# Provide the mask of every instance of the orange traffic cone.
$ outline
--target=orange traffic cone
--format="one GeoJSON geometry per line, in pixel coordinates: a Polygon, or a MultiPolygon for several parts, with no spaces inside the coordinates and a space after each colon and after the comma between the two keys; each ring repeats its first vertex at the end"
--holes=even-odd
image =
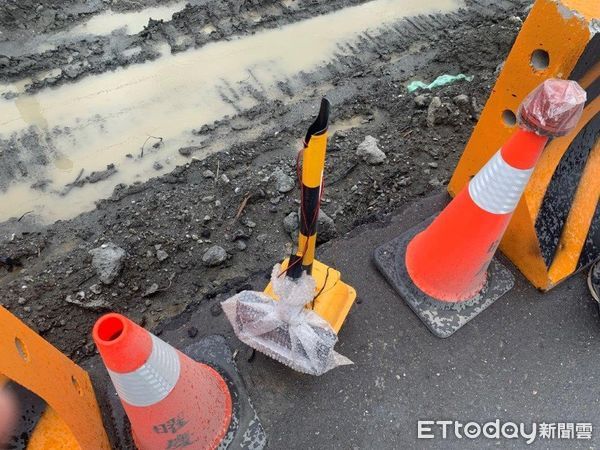
{"type": "Polygon", "coordinates": [[[434,333],[441,337],[447,337],[488,306],[513,286],[512,275],[497,262],[489,270],[493,257],[549,136],[565,135],[578,121],[585,102],[586,94],[576,82],[551,79],[545,81],[524,100],[519,110],[519,127],[507,142],[454,199],[430,224],[403,235],[401,241],[391,241],[403,257],[400,269],[390,273],[390,265],[383,264],[377,259],[386,259],[390,249],[389,243],[378,249],[375,256],[380,268],[434,333]]]}
{"type": "Polygon", "coordinates": [[[125,317],[113,312],[100,318],[94,326],[93,337],[131,424],[132,432],[136,446],[141,450],[174,448],[211,449],[217,448],[229,429],[232,415],[232,398],[226,382],[217,371],[207,365],[196,362],[125,317]]]}

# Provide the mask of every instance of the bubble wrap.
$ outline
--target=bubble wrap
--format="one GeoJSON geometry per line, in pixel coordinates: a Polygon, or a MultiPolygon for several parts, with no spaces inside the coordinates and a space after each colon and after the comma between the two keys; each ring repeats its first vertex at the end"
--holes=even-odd
{"type": "Polygon", "coordinates": [[[315,293],[315,280],[311,276],[304,273],[301,278],[294,280],[286,276],[279,276],[282,267],[278,264],[272,270],[271,280],[274,293],[280,300],[276,301],[262,292],[250,291],[243,291],[223,302],[222,307],[236,334],[242,342],[299,372],[318,376],[340,365],[353,364],[350,360],[334,351],[333,347],[337,341],[337,335],[328,323],[312,310],[303,306],[312,301],[315,293]]]}

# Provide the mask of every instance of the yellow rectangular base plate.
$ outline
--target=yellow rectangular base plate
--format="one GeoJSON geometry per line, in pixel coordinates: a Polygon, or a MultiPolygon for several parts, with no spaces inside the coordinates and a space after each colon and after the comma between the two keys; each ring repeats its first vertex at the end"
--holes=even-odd
{"type": "MultiPolygon", "coordinates": [[[[307,308],[313,308],[316,313],[328,322],[337,334],[340,330],[356,298],[356,293],[355,289],[341,281],[341,276],[340,272],[316,260],[313,265],[312,275],[316,282],[316,287],[315,294],[320,293],[313,303],[308,303],[307,308]]],[[[279,300],[272,290],[271,282],[263,292],[276,300],[279,300]]],[[[282,263],[282,270],[286,269],[290,259],[285,259],[282,263]]]]}

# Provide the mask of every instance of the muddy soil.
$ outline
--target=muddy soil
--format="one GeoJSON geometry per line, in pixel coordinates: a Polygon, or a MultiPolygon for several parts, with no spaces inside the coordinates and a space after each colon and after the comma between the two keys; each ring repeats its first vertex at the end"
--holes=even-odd
{"type": "MultiPolygon", "coordinates": [[[[368,40],[352,54],[342,55],[315,73],[304,74],[302,83],[283,83],[281,89],[288,94],[277,100],[264,100],[256,106],[198,129],[194,133],[228,143],[225,148],[201,160],[193,159],[168,174],[143,183],[118,186],[111,198],[99,202],[96,210],[41,228],[29,214],[0,224],[0,256],[9,256],[17,265],[10,272],[0,264],[0,302],[75,360],[81,361],[95,352],[90,336],[91,325],[103,311],[120,311],[160,334],[162,321],[210,301],[213,315],[221,315],[218,301],[246,287],[248,278],[268,275],[273,264],[288,254],[293,246],[293,233],[285,218],[298,210],[298,183],[287,193],[272,174],[281,172],[295,179],[297,149],[323,94],[332,100],[333,110],[322,209],[329,217],[321,241],[338,238],[364,223],[381,222],[413,199],[444,189],[494,82],[499,67],[518,32],[528,2],[512,1],[476,2],[457,13],[424,17],[402,22],[374,41],[368,40]],[[111,285],[102,284],[93,268],[90,250],[112,241],[127,252],[122,271],[111,285]],[[461,82],[428,92],[406,93],[406,82],[415,79],[430,81],[440,74],[460,72],[475,76],[472,82],[461,82]],[[370,165],[355,153],[367,135],[375,137],[386,158],[380,165],[370,165]],[[210,267],[203,259],[208,249],[217,244],[227,252],[227,258],[210,267]],[[249,131],[256,127],[261,131],[259,137],[249,131]],[[291,150],[288,142],[297,142],[291,150]]],[[[24,11],[1,21],[13,33],[33,12],[24,11]]],[[[315,12],[349,2],[297,2],[314,5],[315,12]]],[[[240,8],[263,7],[269,2],[245,2],[240,8]]],[[[193,14],[176,18],[181,28],[192,20],[193,14]]],[[[272,26],[290,20],[279,17],[272,26]]],[[[57,28],[68,26],[64,21],[52,25],[57,28]]],[[[305,9],[297,19],[312,13],[305,9]]],[[[150,26],[161,30],[165,23],[150,26]]],[[[98,3],[98,11],[109,5],[98,3]]],[[[24,68],[13,76],[28,73],[24,68]]]]}

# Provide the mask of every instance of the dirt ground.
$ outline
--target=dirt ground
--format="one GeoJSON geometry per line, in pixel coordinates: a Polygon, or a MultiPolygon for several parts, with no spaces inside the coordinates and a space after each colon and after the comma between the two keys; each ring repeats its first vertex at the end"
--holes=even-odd
{"type": "MultiPolygon", "coordinates": [[[[222,299],[246,287],[248,278],[269,273],[273,264],[289,253],[294,243],[284,219],[298,209],[298,182],[290,192],[279,192],[274,172],[295,178],[296,152],[324,94],[332,101],[332,133],[329,143],[322,209],[330,219],[324,222],[321,242],[344,235],[362,224],[381,221],[414,199],[442,190],[448,181],[526,13],[527,1],[469,1],[461,11],[401,21],[374,39],[365,38],[350,54],[340,54],[314,73],[302,73],[298,81],[282,80],[277,100],[266,99],[248,110],[240,107],[237,114],[197,128],[194,134],[227,143],[225,148],[204,158],[193,158],[170,173],[145,182],[118,186],[110,198],[98,202],[96,209],[68,220],[41,227],[32,214],[0,223],[0,256],[13,258],[19,265],[10,272],[0,264],[0,302],[77,362],[95,354],[89,331],[99,315],[108,310],[121,312],[160,334],[162,322],[215,298],[222,299]],[[101,284],[93,267],[90,250],[110,241],[127,251],[122,271],[111,285],[101,284]],[[444,73],[473,75],[472,82],[460,82],[430,91],[407,93],[406,83],[416,79],[430,81],[444,73]],[[369,135],[375,137],[387,160],[372,166],[356,155],[357,146],[369,135]],[[227,252],[227,259],[210,268],[202,261],[206,251],[216,244],[227,252]]],[[[13,55],[0,56],[0,80],[13,81],[31,75],[30,91],[45,89],[50,85],[73,83],[89,75],[158,57],[155,42],[167,42],[173,52],[286,24],[361,2],[344,0],[280,2],[276,1],[194,1],[169,21],[152,22],[136,36],[116,33],[100,38],[60,44],[57,48],[39,53],[19,55],[15,47],[39,34],[59,32],[105,10],[136,10],[159,1],[11,1],[0,7],[0,48],[13,50],[13,55]],[[135,46],[143,49],[130,58],[122,58],[122,51],[135,46]],[[59,74],[36,80],[35,74],[58,68],[59,74]],[[216,29],[207,36],[196,31],[210,23],[216,29]]],[[[19,156],[5,154],[13,169],[2,173],[5,183],[18,176],[19,156]]],[[[216,316],[222,313],[217,305],[210,312],[216,316]]]]}

